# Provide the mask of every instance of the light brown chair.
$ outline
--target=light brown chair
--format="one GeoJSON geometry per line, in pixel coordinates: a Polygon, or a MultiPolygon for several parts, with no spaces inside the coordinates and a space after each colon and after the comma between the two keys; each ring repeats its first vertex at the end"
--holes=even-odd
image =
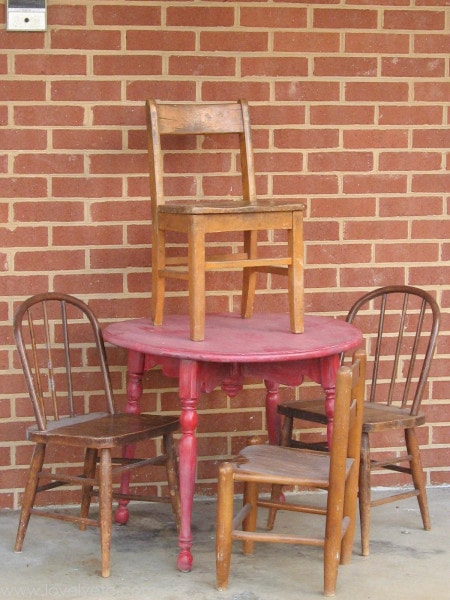
{"type": "MultiPolygon", "coordinates": [[[[424,527],[427,531],[431,528],[424,475],[417,438],[416,427],[425,423],[425,416],[420,409],[436,344],[440,319],[439,307],[430,294],[416,287],[398,285],[378,288],[360,298],[349,311],[347,321],[359,326],[366,333],[367,351],[372,369],[368,399],[364,408],[359,491],[362,549],[362,555],[369,555],[370,527],[370,508],[374,506],[417,496],[424,527]],[[403,473],[412,477],[414,488],[386,494],[376,499],[371,499],[371,471],[382,469],[403,473]],[[396,435],[400,430],[403,434],[407,452],[399,452],[398,447],[401,442],[396,435]],[[377,434],[375,448],[371,451],[370,436],[377,434]],[[391,439],[393,448],[388,448],[391,439]],[[398,463],[410,463],[405,466],[398,463]]],[[[301,400],[279,405],[278,410],[284,417],[282,445],[304,448],[324,448],[322,443],[308,442],[305,430],[298,441],[293,434],[294,420],[327,424],[323,399],[312,400],[301,400]]]]}
{"type": "Polygon", "coordinates": [[[116,412],[102,334],[96,318],[87,305],[72,296],[58,293],[44,293],[32,297],[22,303],[15,314],[14,331],[19,356],[37,423],[27,429],[27,439],[35,443],[28,479],[23,498],[15,550],[21,552],[30,516],[35,515],[78,523],[81,530],[89,526],[99,526],[101,542],[101,573],[103,577],[109,577],[112,516],[112,498],[170,502],[178,527],[180,520],[180,504],[177,480],[177,462],[172,434],[180,427],[177,417],[146,414],[136,415],[116,412]],[[149,467],[155,465],[165,466],[170,493],[164,496],[131,494],[124,495],[113,491],[113,476],[138,468],[149,467]],[[80,516],[66,511],[35,507],[37,493],[53,490],[61,485],[82,486],[80,516]],[[163,453],[150,458],[138,459],[115,458],[114,449],[123,449],[125,445],[151,440],[162,437],[163,453]],[[65,469],[60,465],[43,469],[46,452],[51,447],[64,453],[67,465],[65,469]],[[91,498],[94,494],[99,496],[99,519],[89,518],[91,498]],[[77,466],[71,457],[80,448],[81,474],[75,475],[77,466]]]}
{"type": "Polygon", "coordinates": [[[167,104],[150,99],[146,101],[150,187],[152,214],[152,318],[155,325],[162,325],[166,278],[174,278],[188,281],[190,323],[190,338],[196,341],[204,340],[205,318],[205,273],[209,271],[243,269],[241,316],[249,319],[253,311],[257,272],[287,275],[291,331],[298,333],[303,332],[303,204],[257,200],[248,103],[244,100],[228,103],[201,103],[167,104]],[[173,175],[187,173],[192,160],[200,158],[205,177],[221,176],[220,185],[224,192],[220,197],[204,198],[204,180],[195,182],[196,191],[187,199],[179,189],[183,187],[183,178],[173,175]],[[208,234],[222,233],[242,232],[243,241],[235,252],[212,255],[206,251],[208,234]],[[258,254],[258,232],[268,230],[285,230],[287,234],[287,250],[285,256],[269,256],[267,243],[258,254]],[[180,257],[180,248],[166,247],[166,235],[168,231],[184,234],[188,250],[180,257]],[[209,173],[205,167],[208,147],[215,156],[215,171],[219,162],[224,166],[224,172],[209,173]],[[242,199],[233,199],[229,194],[240,168],[242,199]],[[171,150],[163,152],[161,137],[169,137],[171,150]],[[172,202],[166,202],[165,192],[169,189],[177,189],[176,195],[171,192],[172,202]]]}
{"type": "Polygon", "coordinates": [[[219,470],[218,500],[216,532],[216,566],[217,588],[221,590],[228,588],[232,540],[243,540],[243,554],[252,554],[254,542],[271,542],[317,546],[324,548],[324,595],[330,596],[335,594],[339,560],[342,564],[350,561],[354,534],[357,497],[357,488],[365,373],[365,352],[358,350],[351,367],[340,367],[337,375],[334,425],[331,452],[326,453],[261,444],[247,446],[233,462],[222,463],[219,470]],[[256,531],[258,506],[266,507],[271,510],[284,510],[325,515],[325,526],[319,537],[307,537],[294,533],[294,522],[289,535],[268,530],[256,531]],[[290,500],[280,501],[281,486],[298,486],[310,489],[323,489],[327,491],[327,501],[326,508],[300,504],[290,500]],[[244,482],[244,498],[242,510],[233,518],[234,483],[244,482]],[[273,485],[271,499],[264,500],[258,496],[258,484],[273,485]],[[243,522],[243,530],[238,528],[243,522]]]}

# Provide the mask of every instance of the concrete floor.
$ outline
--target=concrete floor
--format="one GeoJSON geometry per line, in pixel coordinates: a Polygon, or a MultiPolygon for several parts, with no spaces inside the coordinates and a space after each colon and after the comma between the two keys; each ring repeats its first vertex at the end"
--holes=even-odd
{"type": "MultiPolygon", "coordinates": [[[[229,591],[219,593],[215,588],[214,542],[215,504],[213,500],[197,499],[194,506],[193,524],[194,538],[194,570],[189,574],[176,571],[177,538],[168,506],[135,504],[131,509],[131,519],[126,527],[114,526],[111,561],[112,574],[107,580],[99,576],[99,552],[98,529],[81,532],[71,524],[32,516],[22,554],[12,552],[18,519],[18,512],[0,511],[0,598],[9,600],[37,598],[103,600],[178,600],[183,597],[201,600],[306,600],[322,598],[322,550],[315,548],[269,544],[259,544],[253,557],[242,556],[238,541],[234,544],[229,591]]],[[[429,500],[433,529],[426,533],[422,528],[416,500],[412,499],[375,508],[372,512],[371,557],[360,557],[359,526],[357,532],[352,563],[339,569],[337,597],[343,600],[421,600],[450,598],[450,487],[429,489],[429,500]]],[[[278,525],[286,530],[292,520],[305,517],[283,513],[278,516],[278,525]]]]}

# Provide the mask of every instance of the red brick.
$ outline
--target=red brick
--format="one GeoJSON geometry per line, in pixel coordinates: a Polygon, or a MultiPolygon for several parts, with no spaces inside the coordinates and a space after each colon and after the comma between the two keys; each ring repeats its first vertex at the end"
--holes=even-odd
{"type": "Polygon", "coordinates": [[[412,10],[384,10],[384,21],[383,25],[385,29],[390,29],[414,31],[423,30],[427,31],[438,30],[443,30],[445,27],[445,11],[440,11],[420,10],[416,9],[412,10]]]}
{"type": "Polygon", "coordinates": [[[32,32],[13,32],[7,31],[4,27],[0,32],[0,48],[5,49],[11,49],[18,50],[22,49],[29,50],[43,49],[46,37],[44,33],[32,32]]]}
{"type": "Polygon", "coordinates": [[[409,195],[405,197],[384,197],[380,200],[379,215],[381,217],[414,216],[425,216],[438,215],[442,214],[442,198],[438,196],[420,196],[416,197],[409,195]]]}
{"type": "Polygon", "coordinates": [[[386,77],[443,77],[445,72],[445,58],[409,58],[403,57],[397,58],[386,57],[381,59],[381,76],[386,77]]]}
{"type": "Polygon", "coordinates": [[[381,106],[379,110],[379,125],[401,125],[405,124],[412,125],[437,125],[443,123],[443,107],[438,105],[422,106],[381,106]]]}
{"type": "Polygon", "coordinates": [[[311,125],[316,125],[329,124],[335,126],[339,124],[363,124],[367,125],[374,124],[374,118],[375,112],[373,106],[363,106],[359,107],[351,106],[321,105],[317,106],[312,106],[310,110],[310,119],[311,125]]]}
{"type": "Polygon", "coordinates": [[[286,52],[307,53],[311,52],[325,54],[339,52],[340,40],[339,33],[331,33],[303,31],[302,32],[290,31],[274,31],[273,35],[274,37],[274,52],[286,52]]]}
{"type": "Polygon", "coordinates": [[[379,158],[379,169],[383,171],[417,171],[440,170],[442,161],[442,157],[439,153],[435,152],[381,152],[379,158]]]}
{"type": "MultiPolygon", "coordinates": [[[[1,295],[17,298],[23,297],[24,299],[34,294],[49,290],[49,279],[47,275],[13,275],[0,277],[1,295]]],[[[22,389],[11,378],[8,382],[9,376],[4,375],[0,378],[6,386],[5,390],[0,390],[0,393],[11,395],[11,390],[15,390],[22,389]]]]}
{"type": "Polygon", "coordinates": [[[257,173],[268,172],[298,172],[303,170],[303,155],[295,150],[294,152],[262,152],[255,153],[255,170],[257,173]]]}
{"type": "Polygon", "coordinates": [[[84,29],[75,29],[61,28],[50,31],[52,49],[85,50],[121,50],[121,34],[119,30],[114,30],[84,29]]]}
{"type": "Polygon", "coordinates": [[[431,54],[448,54],[450,51],[450,37],[448,33],[444,34],[432,34],[429,33],[425,34],[418,34],[414,35],[414,50],[416,53],[431,54]]]}
{"type": "Polygon", "coordinates": [[[336,194],[338,191],[338,180],[336,176],[326,175],[275,175],[273,178],[273,191],[275,195],[279,197],[289,195],[294,197],[300,194],[336,194]]]}
{"type": "Polygon", "coordinates": [[[150,32],[147,30],[137,30],[131,29],[126,32],[126,51],[141,51],[145,50],[162,52],[167,51],[173,52],[186,51],[192,52],[196,50],[196,37],[194,31],[187,31],[177,30],[169,31],[156,29],[150,32]]]}
{"type": "Polygon", "coordinates": [[[316,101],[329,102],[339,100],[340,95],[339,88],[338,82],[319,81],[315,82],[301,81],[283,82],[275,82],[275,97],[277,101],[281,101],[312,102],[316,101]]]}
{"type": "Polygon", "coordinates": [[[72,197],[85,198],[121,197],[123,192],[123,183],[121,178],[105,177],[78,178],[64,177],[53,177],[52,191],[54,197],[67,198],[74,198],[72,197]]]}
{"type": "Polygon", "coordinates": [[[347,9],[325,8],[314,8],[313,15],[313,27],[335,29],[339,28],[348,29],[375,29],[377,26],[378,15],[376,10],[360,9],[347,9]]]}
{"type": "Polygon", "coordinates": [[[53,243],[57,246],[75,246],[79,247],[105,245],[117,245],[123,243],[122,234],[122,227],[118,225],[102,226],[81,226],[67,225],[65,226],[55,226],[53,229],[53,243]]]}
{"type": "Polygon", "coordinates": [[[434,174],[428,173],[430,174],[413,174],[412,183],[412,192],[429,192],[433,193],[440,192],[447,193],[450,185],[450,173],[434,174]]]}
{"type": "Polygon", "coordinates": [[[120,126],[128,126],[137,125],[144,126],[145,120],[145,113],[144,102],[142,101],[138,106],[130,105],[118,106],[113,104],[111,105],[101,105],[92,107],[93,122],[93,126],[109,125],[120,126]]]}
{"type": "Polygon", "coordinates": [[[183,6],[177,5],[167,7],[167,25],[171,27],[180,27],[193,28],[197,27],[202,28],[211,28],[215,27],[226,28],[234,25],[234,8],[229,6],[183,6]]]}
{"type": "Polygon", "coordinates": [[[420,244],[420,250],[417,250],[417,246],[415,242],[411,243],[415,245],[414,250],[411,244],[404,243],[400,244],[375,244],[375,263],[381,263],[394,262],[398,263],[423,262],[435,262],[439,260],[439,248],[438,244],[420,244]]]}
{"type": "Polygon", "coordinates": [[[344,240],[384,240],[389,239],[393,240],[406,239],[408,231],[408,221],[397,219],[394,221],[387,220],[373,221],[349,221],[345,224],[344,233],[344,240]]]}
{"type": "Polygon", "coordinates": [[[77,149],[81,150],[118,149],[122,149],[122,136],[120,131],[108,129],[93,130],[92,128],[77,128],[73,129],[58,129],[53,132],[53,149],[68,149],[72,150],[77,149]]]}
{"type": "Polygon", "coordinates": [[[146,80],[130,82],[126,90],[126,101],[138,101],[143,103],[145,98],[159,98],[168,101],[194,101],[196,98],[195,94],[196,88],[195,82],[182,80],[178,81],[153,80],[149,79],[146,80]]]}
{"type": "Polygon", "coordinates": [[[368,174],[364,175],[344,175],[343,188],[344,194],[370,194],[387,192],[392,193],[405,193],[407,190],[407,181],[406,176],[402,175],[368,174]]]}
{"type": "Polygon", "coordinates": [[[151,214],[150,201],[149,199],[146,201],[133,201],[129,200],[101,201],[91,203],[90,212],[91,217],[94,222],[109,222],[113,221],[124,222],[130,221],[143,222],[150,219],[151,214]]]}
{"type": "Polygon", "coordinates": [[[17,101],[24,102],[43,101],[46,99],[45,94],[45,83],[42,81],[19,81],[3,80],[0,89],[0,101],[5,101],[10,102],[17,101]]]}
{"type": "Polygon", "coordinates": [[[176,75],[190,75],[194,74],[197,76],[215,76],[219,71],[223,77],[233,77],[236,72],[236,59],[231,57],[196,55],[193,56],[183,55],[181,56],[171,56],[169,59],[169,73],[176,75]]]}
{"type": "Polygon", "coordinates": [[[336,128],[330,129],[317,129],[308,128],[295,130],[291,129],[274,131],[274,146],[277,148],[295,148],[302,149],[306,148],[313,149],[336,148],[339,143],[339,132],[336,128]]]}
{"type": "Polygon", "coordinates": [[[91,174],[117,174],[121,173],[126,174],[147,172],[148,168],[148,162],[147,153],[143,154],[131,153],[129,154],[96,154],[92,156],[90,170],[91,174]]]}
{"type": "Polygon", "coordinates": [[[213,82],[205,82],[202,86],[202,101],[229,101],[230,98],[251,98],[253,102],[267,102],[270,96],[270,84],[264,81],[246,81],[243,80],[235,82],[227,82],[227,86],[218,86],[213,82]]]}
{"type": "Polygon", "coordinates": [[[29,75],[86,75],[87,71],[87,62],[85,56],[67,54],[63,55],[40,54],[38,55],[17,55],[15,58],[15,73],[18,75],[22,74],[29,75]]]}
{"type": "Polygon", "coordinates": [[[16,125],[37,126],[79,126],[83,124],[84,116],[84,109],[80,106],[61,105],[52,106],[48,105],[42,106],[19,106],[14,106],[14,122],[16,125]]]}
{"type": "Polygon", "coordinates": [[[301,57],[261,57],[247,58],[243,57],[241,60],[241,72],[243,77],[255,76],[274,77],[290,76],[294,72],[297,77],[304,77],[308,75],[308,62],[307,58],[301,57]]]}
{"type": "Polygon", "coordinates": [[[54,173],[82,173],[84,168],[84,159],[82,155],[68,154],[57,154],[45,153],[40,154],[34,153],[32,154],[20,154],[15,157],[14,162],[14,172],[23,174],[54,173]]]}
{"type": "Polygon", "coordinates": [[[149,244],[146,248],[131,248],[109,249],[92,249],[90,253],[90,269],[111,269],[118,270],[130,268],[148,268],[151,264],[151,248],[149,244]]]}
{"type": "Polygon", "coordinates": [[[123,278],[121,273],[76,274],[72,273],[67,275],[58,274],[54,275],[54,290],[76,295],[89,293],[96,294],[106,294],[111,293],[118,294],[122,292],[123,288],[123,278]]]}
{"type": "MultiPolygon", "coordinates": [[[[427,286],[438,286],[447,285],[450,275],[450,267],[442,266],[433,269],[429,266],[425,267],[410,267],[409,272],[409,283],[420,287],[427,286]]],[[[445,366],[442,376],[446,376],[445,366]]]]}
{"type": "Polygon", "coordinates": [[[372,54],[409,54],[409,35],[404,34],[380,33],[370,33],[354,32],[348,31],[345,36],[345,51],[349,53],[372,54]]]}
{"type": "MultiPolygon", "coordinates": [[[[361,266],[357,268],[345,267],[340,268],[340,285],[343,287],[359,287],[365,290],[379,287],[387,285],[393,285],[404,280],[404,268],[391,266],[384,267],[376,266],[368,266],[362,270],[361,266]]],[[[331,310],[335,310],[332,306],[331,310]]]]}
{"type": "Polygon", "coordinates": [[[375,217],[376,203],[375,198],[365,198],[361,197],[353,198],[349,196],[345,196],[345,198],[340,197],[334,198],[313,198],[310,202],[310,216],[314,218],[336,218],[343,217],[347,218],[352,217],[375,217]]]}
{"type": "Polygon", "coordinates": [[[121,99],[120,81],[91,81],[71,80],[69,81],[53,81],[51,84],[51,97],[52,101],[68,101],[73,102],[88,101],[98,101],[99,98],[106,98],[110,101],[121,99]]]}
{"type": "Polygon", "coordinates": [[[48,190],[47,180],[42,177],[16,177],[2,180],[1,189],[1,195],[5,198],[43,198],[47,196],[48,190]]]}
{"type": "Polygon", "coordinates": [[[60,201],[54,202],[47,200],[44,202],[35,203],[37,202],[16,201],[13,206],[14,216],[14,221],[27,222],[37,222],[44,221],[57,222],[66,221],[73,222],[83,220],[84,214],[84,203],[75,201],[60,201]]]}
{"type": "Polygon", "coordinates": [[[429,128],[425,129],[418,129],[413,132],[413,146],[416,148],[444,148],[446,149],[450,147],[450,131],[448,127],[442,127],[433,129],[429,128]]]}
{"type": "Polygon", "coordinates": [[[306,265],[314,265],[322,264],[327,265],[334,264],[338,265],[356,263],[370,263],[372,252],[370,244],[365,243],[357,244],[350,244],[321,243],[316,245],[308,244],[306,251],[306,265]]]}
{"type": "Polygon", "coordinates": [[[372,171],[373,167],[373,155],[369,152],[351,152],[339,151],[337,152],[325,152],[309,153],[307,167],[308,171],[368,171],[372,171]]]}
{"type": "Polygon", "coordinates": [[[355,130],[348,130],[343,132],[344,148],[408,148],[408,131],[405,129],[361,129],[355,130]]]}
{"type": "Polygon", "coordinates": [[[5,55],[0,55],[0,73],[6,75],[8,71],[7,56],[5,55]]]}
{"type": "Polygon", "coordinates": [[[48,25],[67,25],[72,27],[77,26],[85,26],[86,22],[87,6],[74,6],[73,4],[67,5],[50,5],[47,6],[48,16],[48,25]]]}
{"type": "Polygon", "coordinates": [[[422,240],[428,239],[435,240],[439,239],[448,240],[448,219],[431,219],[413,220],[411,224],[411,239],[422,240]]]}
{"type": "Polygon", "coordinates": [[[85,267],[85,254],[84,250],[76,251],[64,251],[58,250],[52,251],[46,250],[40,251],[34,250],[31,252],[16,252],[14,258],[14,267],[16,271],[42,271],[83,270],[85,267]]]}
{"type": "Polygon", "coordinates": [[[94,75],[140,75],[144,72],[149,75],[160,75],[162,71],[162,59],[160,56],[146,55],[132,55],[111,54],[105,55],[94,56],[93,61],[94,71],[94,75]]]}
{"type": "Polygon", "coordinates": [[[377,74],[377,58],[353,57],[347,57],[343,56],[333,57],[323,57],[319,56],[314,58],[313,75],[321,77],[326,76],[339,77],[375,77],[377,74]]]}
{"type": "Polygon", "coordinates": [[[409,84],[401,82],[391,82],[387,81],[379,82],[354,82],[350,81],[346,83],[345,92],[345,100],[351,102],[364,101],[373,102],[407,102],[409,99],[409,84]]]}
{"type": "Polygon", "coordinates": [[[450,97],[450,83],[445,80],[439,81],[434,81],[431,86],[429,83],[414,82],[414,101],[423,102],[448,102],[448,98],[450,97]]]}
{"type": "Polygon", "coordinates": [[[135,5],[131,7],[127,5],[118,6],[117,3],[112,3],[93,7],[93,20],[95,25],[118,26],[140,26],[145,23],[148,27],[161,25],[161,8],[158,6],[145,6],[135,5]]]}
{"type": "MultiPolygon", "coordinates": [[[[288,6],[284,7],[280,6],[266,8],[262,6],[246,7],[245,5],[240,8],[240,26],[252,28],[259,27],[276,30],[282,29],[293,28],[307,28],[307,9],[304,7],[288,6]]],[[[173,10],[177,10],[175,7],[173,10]]]]}
{"type": "Polygon", "coordinates": [[[268,35],[266,32],[232,31],[219,31],[202,31],[200,34],[200,46],[199,50],[202,52],[216,52],[220,51],[241,52],[262,52],[267,51],[268,39],[268,35]]]}

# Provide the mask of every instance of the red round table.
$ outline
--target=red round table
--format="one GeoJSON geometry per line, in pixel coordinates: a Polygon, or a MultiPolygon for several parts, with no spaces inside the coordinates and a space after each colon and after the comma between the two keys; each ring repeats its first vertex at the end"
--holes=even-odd
{"type": "MultiPolygon", "coordinates": [[[[288,314],[258,314],[249,319],[242,319],[237,313],[206,315],[205,340],[200,342],[189,340],[189,317],[185,315],[166,316],[163,326],[155,326],[146,318],[116,322],[107,326],[103,332],[105,340],[114,345],[128,350],[127,412],[137,413],[140,409],[139,403],[142,392],[142,380],[145,372],[160,364],[164,375],[178,378],[181,409],[181,423],[182,435],[179,446],[179,467],[181,506],[181,523],[177,566],[182,571],[191,571],[193,561],[191,552],[192,542],[191,523],[197,456],[195,432],[198,419],[196,408],[199,396],[202,392],[207,393],[219,386],[230,396],[236,395],[242,388],[246,377],[260,378],[266,386],[266,411],[270,443],[277,443],[280,428],[277,410],[279,385],[299,386],[306,376],[323,387],[326,398],[326,409],[329,422],[327,440],[331,440],[335,391],[335,380],[341,353],[358,347],[362,340],[362,332],[344,321],[322,316],[306,316],[304,333],[291,334],[288,314]]],[[[124,523],[128,520],[127,502],[121,502],[115,516],[117,522],[124,523]]],[[[121,482],[124,490],[128,484],[126,478],[121,482]]]]}

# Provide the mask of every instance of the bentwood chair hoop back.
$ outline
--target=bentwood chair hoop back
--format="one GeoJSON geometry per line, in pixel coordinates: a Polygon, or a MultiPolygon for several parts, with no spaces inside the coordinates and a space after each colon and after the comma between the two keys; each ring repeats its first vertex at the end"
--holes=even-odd
{"type": "Polygon", "coordinates": [[[101,573],[103,577],[109,576],[113,497],[123,500],[159,501],[171,503],[177,527],[180,521],[180,505],[176,456],[173,435],[179,428],[179,418],[155,414],[124,414],[116,411],[106,353],[100,326],[92,310],[81,300],[63,293],[50,292],[34,295],[19,306],[14,319],[14,332],[17,348],[36,422],[27,429],[27,439],[35,444],[23,499],[15,547],[16,553],[21,551],[31,514],[76,523],[82,531],[88,526],[100,527],[101,555],[101,573]],[[148,490],[147,484],[132,487],[136,493],[122,494],[113,488],[113,477],[141,469],[152,469],[156,466],[165,466],[164,484],[154,484],[155,493],[137,493],[148,490]],[[80,486],[82,491],[80,496],[81,508],[79,515],[60,509],[36,507],[36,497],[45,492],[54,505],[54,491],[61,486],[80,486]],[[146,448],[161,445],[162,450],[144,458],[124,458],[124,448],[143,442],[146,448]],[[99,495],[99,519],[89,516],[91,497],[99,495]],[[168,493],[156,493],[159,487],[168,487],[168,493]],[[77,462],[81,463],[80,474],[76,474],[77,462]],[[75,458],[78,449],[80,458],[75,458]]]}
{"type": "Polygon", "coordinates": [[[272,199],[261,201],[257,198],[248,101],[213,103],[164,103],[150,98],[146,102],[150,189],[152,221],[152,299],[151,314],[154,325],[162,325],[167,277],[187,281],[189,296],[190,336],[193,341],[202,341],[205,335],[206,273],[210,271],[241,270],[243,274],[241,312],[242,318],[250,318],[253,312],[257,272],[288,276],[288,296],[291,330],[295,333],[303,333],[304,321],[303,292],[303,204],[272,199]],[[205,198],[205,183],[195,182],[196,193],[191,188],[182,195],[183,177],[174,181],[176,174],[185,177],[192,160],[202,156],[199,176],[217,180],[221,191],[213,190],[210,198],[205,198]],[[269,255],[267,243],[259,252],[258,233],[271,230],[284,231],[287,237],[286,252],[269,255]],[[239,231],[242,240],[235,247],[218,254],[208,247],[208,235],[223,233],[227,236],[239,231]],[[169,247],[166,238],[169,231],[186,236],[187,252],[169,247]],[[230,197],[230,191],[236,178],[240,179],[240,197],[237,191],[230,197]],[[206,157],[212,153],[215,166],[211,167],[206,157]],[[219,171],[219,163],[226,164],[223,171],[219,171]]]}
{"type": "Polygon", "coordinates": [[[251,445],[244,448],[236,458],[221,465],[219,471],[218,499],[216,533],[216,580],[218,589],[226,589],[228,585],[232,545],[232,540],[242,540],[244,555],[253,554],[254,542],[270,542],[318,546],[324,548],[324,595],[331,596],[335,593],[339,562],[348,563],[351,558],[355,525],[358,474],[365,375],[365,352],[359,349],[355,354],[351,366],[340,367],[337,374],[334,426],[330,453],[262,444],[251,445]],[[274,513],[279,510],[285,510],[306,515],[321,515],[325,517],[325,524],[319,535],[296,533],[294,518],[288,533],[273,531],[274,513]],[[322,504],[314,506],[296,494],[280,499],[281,486],[297,486],[302,489],[326,490],[327,494],[326,508],[322,504]],[[235,484],[244,483],[243,508],[233,517],[233,508],[235,484]],[[269,508],[269,528],[265,530],[257,529],[257,507],[269,508]],[[270,500],[259,494],[259,486],[271,486],[272,491],[270,500]]]}
{"type": "MultiPolygon", "coordinates": [[[[426,291],[418,287],[402,285],[392,285],[375,289],[365,294],[354,303],[347,315],[347,321],[360,327],[366,338],[368,361],[371,373],[367,383],[369,389],[364,408],[359,489],[359,501],[361,525],[362,555],[369,555],[370,533],[370,507],[417,496],[424,529],[431,528],[424,474],[417,437],[416,428],[425,423],[425,415],[421,409],[421,403],[424,395],[436,345],[440,322],[440,309],[434,298],[426,291]],[[413,489],[403,488],[393,493],[388,492],[377,498],[371,498],[371,473],[376,470],[386,473],[403,473],[412,480],[413,489]],[[399,453],[398,446],[402,442],[395,437],[396,432],[402,433],[406,450],[399,453]],[[374,435],[374,446],[371,450],[371,439],[374,435]],[[388,447],[391,438],[393,448],[388,447]]],[[[298,440],[294,427],[294,419],[326,425],[327,420],[323,398],[312,400],[299,400],[278,405],[278,410],[284,417],[281,444],[288,446],[326,450],[326,443],[308,440],[309,434],[303,429],[298,440]]]]}

